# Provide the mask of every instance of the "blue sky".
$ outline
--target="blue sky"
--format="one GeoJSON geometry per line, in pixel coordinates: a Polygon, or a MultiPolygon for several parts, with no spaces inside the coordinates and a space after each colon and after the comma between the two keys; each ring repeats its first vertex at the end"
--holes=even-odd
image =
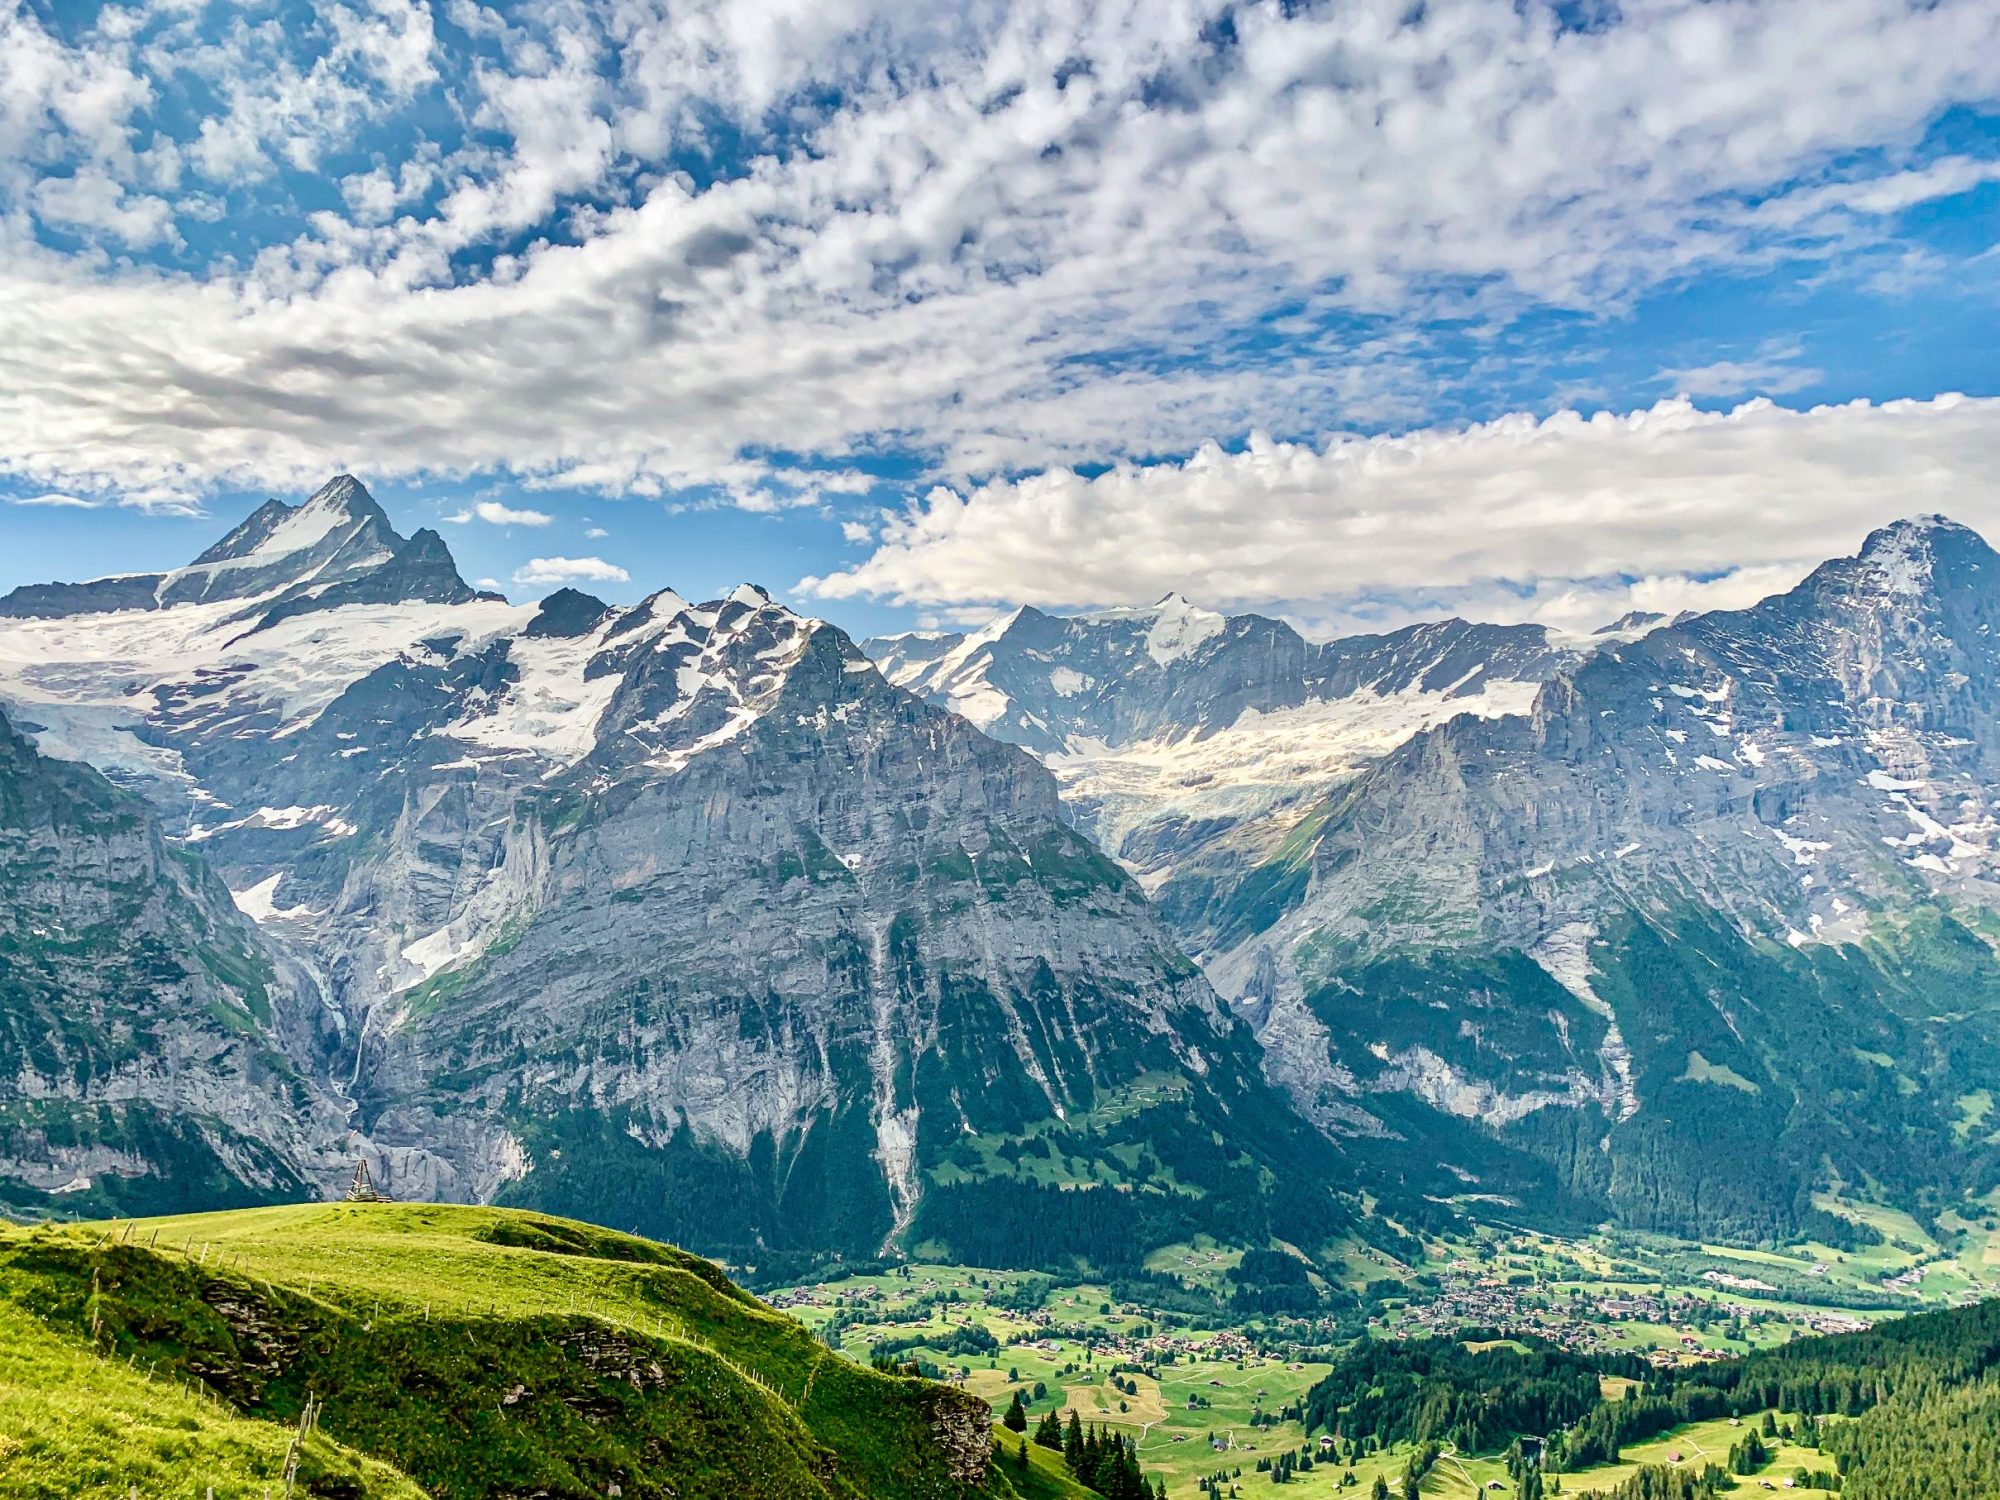
{"type": "Polygon", "coordinates": [[[569,571],[607,597],[716,593],[747,577],[858,632],[978,619],[1005,605],[1132,603],[1169,589],[1334,630],[1447,610],[1583,626],[1632,606],[1742,603],[1894,514],[1923,507],[2000,525],[2000,295],[2000,16],[1988,0],[1680,0],[1553,7],[1496,0],[1302,5],[988,3],[381,0],[0,4],[0,586],[184,562],[268,494],[297,499],[337,469],[360,475],[402,528],[437,526],[469,576],[532,595],[569,571]]]}

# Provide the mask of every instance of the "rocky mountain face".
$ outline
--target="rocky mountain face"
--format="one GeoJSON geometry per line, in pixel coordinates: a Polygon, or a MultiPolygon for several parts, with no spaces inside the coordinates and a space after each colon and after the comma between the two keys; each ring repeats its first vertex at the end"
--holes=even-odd
{"type": "Polygon", "coordinates": [[[1555,643],[1542,627],[1478,625],[1452,620],[1315,644],[1282,622],[1254,615],[1224,617],[1171,595],[1153,607],[1060,617],[1025,608],[974,634],[906,635],[866,643],[890,680],[973,720],[992,735],[1031,750],[1055,773],[1076,824],[1129,870],[1159,905],[1185,946],[1199,958],[1216,944],[1247,879],[1294,836],[1303,817],[1333,789],[1422,728],[1462,713],[1485,716],[1526,711],[1542,682],[1581,654],[1555,643]]]}
{"type": "Polygon", "coordinates": [[[569,589],[522,607],[466,587],[436,533],[400,537],[358,483],[340,478],[297,507],[270,504],[185,570],[19,590],[0,602],[6,861],[0,1188],[15,1205],[135,1207],[328,1190],[357,1155],[398,1195],[528,1204],[640,1228],[755,1263],[927,1242],[970,1262],[1135,1265],[1144,1248],[1204,1231],[1312,1246],[1362,1226],[1332,1188],[1573,1216],[1706,1236],[1853,1235],[1818,1194],[1843,1187],[1929,1210],[2000,1182],[2000,1141],[1986,1120],[2000,1047],[1994,759],[2000,747],[2000,556],[1941,519],[1890,526],[1789,593],[1739,613],[1621,621],[1582,650],[1533,628],[1441,623],[1316,645],[1276,621],[1161,605],[1064,619],[1025,609],[979,633],[855,643],[748,586],[697,605],[665,590],[626,608],[569,589]]]}
{"type": "Polygon", "coordinates": [[[2000,1180],[1982,1092],[2000,1060],[1995,778],[2000,729],[2000,557],[1966,528],[1935,517],[1877,531],[1857,557],[1828,562],[1796,589],[1744,611],[1697,616],[1603,648],[1544,685],[1526,714],[1456,718],[1418,734],[1309,811],[1291,844],[1260,866],[1206,960],[1207,972],[1259,1027],[1273,1077],[1330,1130],[1418,1143],[1458,1181],[1462,1190],[1565,1195],[1643,1226],[1708,1236],[1832,1232],[1812,1190],[1845,1184],[1933,1209],[2000,1180]]]}
{"type": "Polygon", "coordinates": [[[869,644],[889,677],[1034,751],[1056,772],[1072,817],[1134,874],[1221,993],[1257,1028],[1267,1073],[1361,1170],[1375,1169],[1461,1203],[1500,1202],[1702,1236],[1847,1235],[1814,1192],[1846,1186],[1921,1208],[2000,1182],[2000,1140],[1982,1123],[1999,1034],[1994,819],[2000,561],[1974,533],[1935,517],[1889,527],[1791,592],[1737,613],[1621,618],[1578,649],[1535,631],[1445,623],[1313,646],[1276,621],[1213,615],[1171,597],[1155,607],[1059,619],[1026,609],[976,634],[900,637],[869,644]]]}
{"type": "Polygon", "coordinates": [[[319,1112],[310,1088],[284,1053],[286,983],[218,880],[167,844],[148,805],[84,766],[45,758],[0,714],[0,1202],[18,1210],[59,1206],[85,1213],[128,1213],[133,1205],[184,1207],[239,1203],[301,1189],[311,1135],[339,1125],[319,1112]]]}
{"type": "Polygon", "coordinates": [[[1260,1055],[1128,877],[1067,825],[1053,780],[1032,758],[890,684],[838,629],[792,614],[750,586],[697,606],[665,590],[626,610],[568,590],[519,608],[465,588],[434,533],[397,538],[359,484],[341,478],[298,507],[266,506],[194,566],[153,581],[16,591],[0,629],[0,695],[32,724],[43,753],[91,762],[151,801],[182,864],[218,873],[288,991],[276,1037],[310,1093],[293,1134],[267,1133],[269,1152],[326,1187],[355,1153],[398,1195],[532,1204],[607,1219],[749,1258],[935,1236],[970,1249],[994,1195],[1061,1181],[1141,1190],[1086,1196],[1093,1206],[1140,1201],[1171,1229],[1207,1191],[1218,1214],[1325,1219],[1331,1149],[1260,1075],[1260,1055]]]}

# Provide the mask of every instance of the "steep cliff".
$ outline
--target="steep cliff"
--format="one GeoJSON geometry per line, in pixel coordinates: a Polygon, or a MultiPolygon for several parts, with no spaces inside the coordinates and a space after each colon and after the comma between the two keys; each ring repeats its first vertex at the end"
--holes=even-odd
{"type": "Polygon", "coordinates": [[[1237,910],[1228,950],[1210,955],[1208,971],[1259,1025],[1280,1076],[1305,1107],[1361,1131],[1372,1121],[1412,1138],[1470,1123],[1534,1161],[1554,1166],[1555,1186],[1651,1228],[1758,1236],[1816,1224],[1813,1188],[1865,1182],[1902,1202],[1941,1204],[1995,1179],[1996,1143],[1965,1123],[1965,1105],[2000,1060],[1995,758],[2000,729],[2000,558],[1967,529],[1933,517],[1889,526],[1791,591],[1744,611],[1699,616],[1604,649],[1547,685],[1527,715],[1453,721],[1418,736],[1313,810],[1306,837],[1263,867],[1261,883],[1284,898],[1237,910]]]}
{"type": "Polygon", "coordinates": [[[301,1192],[309,1139],[337,1126],[284,1052],[291,989],[217,880],[166,844],[150,808],[87,767],[45,759],[0,714],[0,1201],[16,1208],[126,1211],[262,1201],[301,1192]]]}

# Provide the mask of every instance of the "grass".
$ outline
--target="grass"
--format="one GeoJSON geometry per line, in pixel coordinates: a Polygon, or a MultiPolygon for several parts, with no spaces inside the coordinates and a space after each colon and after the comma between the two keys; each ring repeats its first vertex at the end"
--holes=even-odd
{"type": "MultiPolygon", "coordinates": [[[[99,1357],[86,1346],[59,1336],[31,1317],[0,1302],[0,1498],[27,1500],[58,1495],[123,1500],[132,1492],[147,1496],[255,1500],[282,1483],[293,1429],[247,1418],[196,1390],[99,1357]]],[[[320,1433],[307,1438],[295,1476],[308,1493],[345,1495],[354,1500],[421,1500],[424,1491],[390,1467],[366,1458],[320,1433]]]]}
{"type": "Polygon", "coordinates": [[[1106,1381],[1064,1386],[1064,1404],[1058,1413],[1066,1423],[1072,1411],[1086,1424],[1113,1425],[1126,1429],[1136,1427],[1143,1431],[1167,1417],[1160,1384],[1148,1375],[1136,1374],[1122,1377],[1138,1389],[1136,1394],[1128,1394],[1115,1389],[1106,1381]]]}
{"type": "Polygon", "coordinates": [[[1955,1101],[1958,1118],[1953,1123],[1954,1134],[1962,1141],[1969,1139],[1977,1132],[1990,1141],[1991,1137],[1982,1131],[1993,1111],[1994,1101],[1991,1090],[1983,1088],[1963,1095],[1955,1101]]]}
{"type": "Polygon", "coordinates": [[[1701,1082],[1732,1088],[1745,1093],[1758,1094],[1761,1086],[1725,1065],[1712,1063],[1698,1051],[1692,1051],[1688,1054],[1686,1068],[1679,1080],[1701,1082]]]}
{"type": "MultiPolygon", "coordinates": [[[[824,1349],[797,1323],[738,1291],[711,1263],[645,1240],[515,1210],[389,1204],[283,1207],[159,1220],[0,1231],[0,1299],[13,1358],[50,1359],[54,1347],[110,1379],[125,1360],[224,1398],[186,1397],[190,1411],[239,1436],[238,1457],[203,1459],[195,1446],[152,1445],[165,1479],[143,1493],[178,1493],[206,1473],[243,1485],[268,1483],[270,1443],[282,1445],[310,1394],[324,1399],[323,1432],[441,1497],[512,1493],[649,1496],[907,1497],[911,1500],[1013,1492],[997,1472],[981,1490],[952,1478],[937,1433],[983,1449],[988,1412],[977,1400],[929,1382],[879,1374],[824,1349]]],[[[0,1450],[12,1453],[38,1436],[0,1423],[0,1450]]],[[[332,1480],[325,1494],[367,1494],[332,1480]]]]}
{"type": "MultiPolygon", "coordinates": [[[[1628,1445],[1623,1451],[1620,1462],[1562,1475],[1562,1494],[1580,1497],[1608,1492],[1646,1466],[1699,1467],[1708,1464],[1726,1468],[1728,1449],[1761,1421],[1761,1417],[1744,1417],[1738,1425],[1726,1418],[1688,1424],[1646,1442],[1628,1445]]],[[[1824,1454],[1778,1439],[1765,1439],[1774,1457],[1752,1476],[1737,1478],[1738,1489],[1761,1493],[1760,1480],[1769,1480],[1785,1494],[1800,1496],[1824,1495],[1827,1491],[1783,1487],[1785,1481],[1807,1471],[1822,1472],[1833,1468],[1833,1461],[1824,1454]]]]}
{"type": "Polygon", "coordinates": [[[1095,1500],[1095,1494],[1072,1479],[1061,1454],[1037,1445],[1025,1435],[1015,1434],[996,1424],[994,1430],[998,1450],[994,1461],[1025,1500],[1095,1500]],[[1020,1462],[1023,1448],[1026,1452],[1026,1464],[1020,1462]]]}

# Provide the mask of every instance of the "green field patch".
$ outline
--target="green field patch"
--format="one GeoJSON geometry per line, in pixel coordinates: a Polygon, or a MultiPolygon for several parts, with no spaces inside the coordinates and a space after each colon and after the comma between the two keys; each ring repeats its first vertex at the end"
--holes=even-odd
{"type": "Polygon", "coordinates": [[[1962,1141],[1970,1138],[1981,1129],[1991,1114],[1994,1102],[1991,1090],[1982,1088],[1959,1096],[1955,1103],[1958,1118],[1951,1123],[1954,1134],[1962,1141]]]}
{"type": "MultiPolygon", "coordinates": [[[[1684,1425],[1654,1439],[1625,1446],[1618,1464],[1597,1466],[1561,1475],[1562,1495],[1583,1497],[1608,1493],[1647,1466],[1696,1470],[1708,1465],[1726,1469],[1729,1449],[1762,1419],[1759,1414],[1738,1419],[1722,1418],[1684,1425]]],[[[1805,1473],[1823,1473],[1833,1468],[1832,1460],[1825,1454],[1782,1439],[1765,1438],[1773,1458],[1753,1475],[1736,1477],[1737,1490],[1763,1494],[1762,1484],[1767,1482],[1783,1494],[1806,1497],[1835,1493],[1801,1486],[1798,1479],[1805,1473]]]]}
{"type": "Polygon", "coordinates": [[[1691,1051],[1688,1055],[1685,1069],[1677,1081],[1705,1083],[1726,1087],[1754,1095],[1761,1092],[1761,1087],[1725,1065],[1710,1062],[1698,1051],[1691,1051]]]}

